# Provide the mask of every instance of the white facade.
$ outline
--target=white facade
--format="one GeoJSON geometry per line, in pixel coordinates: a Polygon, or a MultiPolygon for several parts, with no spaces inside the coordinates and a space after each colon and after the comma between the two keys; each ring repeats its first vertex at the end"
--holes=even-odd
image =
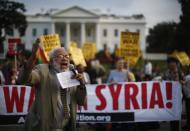
{"type": "Polygon", "coordinates": [[[60,36],[62,45],[66,46],[67,48],[70,41],[76,41],[80,48],[84,42],[88,41],[96,43],[98,50],[102,49],[104,44],[107,44],[107,47],[109,47],[110,51],[113,51],[115,45],[119,46],[120,40],[120,34],[122,31],[139,32],[140,34],[140,40],[141,50],[145,53],[145,26],[146,24],[144,16],[132,16],[128,17],[124,16],[118,16],[110,14],[109,15],[101,14],[87,10],[77,6],[76,6],[63,10],[62,10],[50,15],[43,15],[27,16],[28,25],[25,36],[22,38],[25,45],[26,49],[32,49],[32,44],[38,36],[45,34],[58,33],[60,36]]]}

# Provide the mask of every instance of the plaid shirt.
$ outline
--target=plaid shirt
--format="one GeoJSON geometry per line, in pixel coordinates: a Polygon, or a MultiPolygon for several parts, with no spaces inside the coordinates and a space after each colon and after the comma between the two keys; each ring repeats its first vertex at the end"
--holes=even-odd
{"type": "Polygon", "coordinates": [[[179,70],[173,71],[172,71],[168,69],[164,74],[163,79],[164,80],[168,80],[175,81],[184,80],[184,76],[183,72],[179,70]]]}

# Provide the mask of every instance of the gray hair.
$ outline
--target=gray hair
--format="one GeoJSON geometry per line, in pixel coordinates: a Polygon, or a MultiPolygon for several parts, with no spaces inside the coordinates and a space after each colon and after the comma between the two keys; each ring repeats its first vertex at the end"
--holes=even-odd
{"type": "Polygon", "coordinates": [[[57,52],[60,50],[64,50],[66,52],[65,48],[63,47],[56,47],[58,48],[53,48],[48,54],[50,61],[54,59],[57,55],[57,52]]]}

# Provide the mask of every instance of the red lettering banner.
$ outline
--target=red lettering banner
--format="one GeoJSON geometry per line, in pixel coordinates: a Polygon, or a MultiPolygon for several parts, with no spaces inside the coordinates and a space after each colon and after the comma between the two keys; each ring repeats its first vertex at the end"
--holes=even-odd
{"type": "MultiPolygon", "coordinates": [[[[87,100],[84,106],[79,107],[81,111],[78,111],[77,120],[79,122],[125,122],[132,121],[136,122],[149,121],[166,121],[177,120],[181,119],[181,108],[182,110],[181,101],[181,86],[178,82],[170,81],[166,81],[158,82],[150,81],[148,82],[133,82],[113,84],[91,85],[87,85],[87,100]]],[[[34,100],[34,89],[28,86],[14,85],[7,85],[3,86],[0,86],[0,115],[1,119],[6,117],[13,116],[26,115],[31,105],[34,100]]]]}

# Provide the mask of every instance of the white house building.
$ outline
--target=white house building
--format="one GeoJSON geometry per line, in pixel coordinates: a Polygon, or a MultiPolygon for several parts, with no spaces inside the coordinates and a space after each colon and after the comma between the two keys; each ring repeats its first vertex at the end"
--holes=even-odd
{"type": "Polygon", "coordinates": [[[113,51],[115,45],[119,46],[120,40],[120,32],[125,31],[136,32],[140,32],[140,45],[143,52],[145,51],[145,27],[146,23],[145,19],[143,15],[124,16],[120,16],[112,14],[102,14],[97,11],[92,11],[76,6],[74,6],[69,8],[57,11],[55,13],[51,13],[42,15],[41,14],[37,15],[27,15],[28,26],[25,35],[22,39],[26,49],[32,49],[32,44],[40,35],[47,34],[58,33],[61,39],[61,44],[67,48],[70,41],[76,41],[79,47],[81,47],[83,43],[87,41],[96,43],[98,50],[102,49],[104,44],[105,44],[109,47],[110,51],[113,51]]]}

